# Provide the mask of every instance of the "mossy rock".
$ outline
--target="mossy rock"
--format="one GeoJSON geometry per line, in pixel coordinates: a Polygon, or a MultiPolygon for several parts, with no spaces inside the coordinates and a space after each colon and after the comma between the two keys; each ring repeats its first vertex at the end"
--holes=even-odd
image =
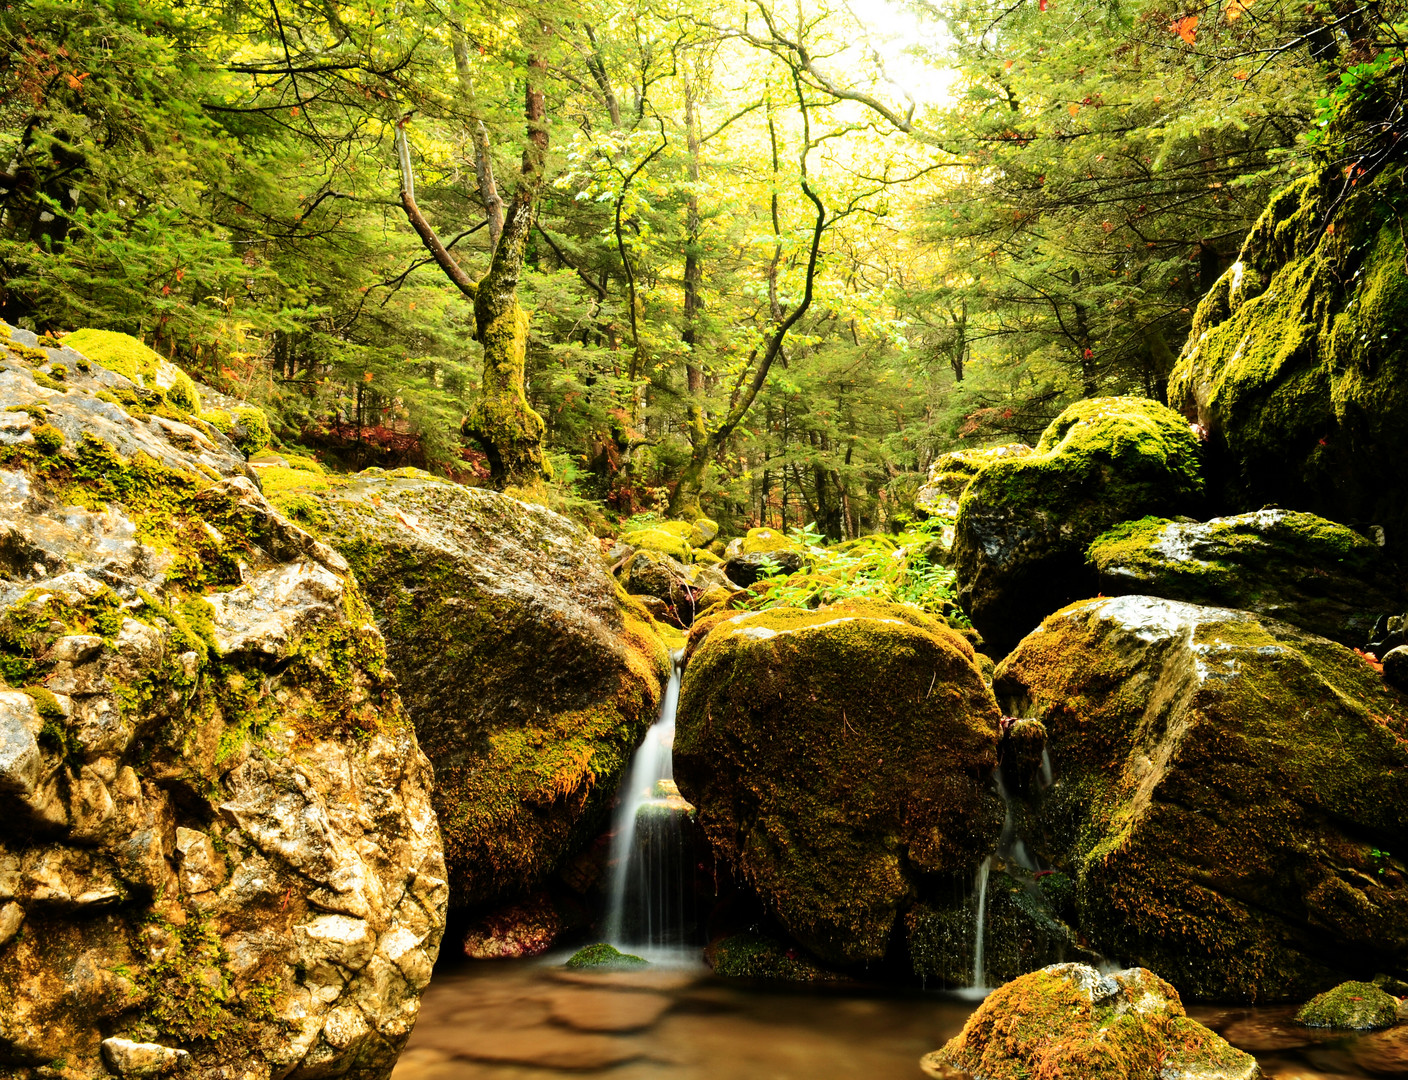
{"type": "Polygon", "coordinates": [[[1380,616],[1398,613],[1408,606],[1408,594],[1392,575],[1378,546],[1350,529],[1310,514],[1271,509],[1202,522],[1146,518],[1116,526],[1096,539],[1087,551],[1089,560],[1099,574],[1099,592],[1104,595],[1141,594],[1244,609],[1273,617],[1356,648],[1366,645],[1380,616]]]}
{"type": "Polygon", "coordinates": [[[701,516],[694,520],[690,535],[690,543],[697,548],[704,548],[715,540],[719,533],[718,523],[707,517],[701,516]]]}
{"type": "Polygon", "coordinates": [[[716,856],[754,890],[788,933],[823,962],[841,967],[877,961],[886,955],[897,920],[933,882],[970,881],[1000,828],[1001,807],[987,780],[996,759],[998,712],[976,666],[971,647],[947,627],[912,608],[878,601],[851,600],[815,610],[778,608],[756,613],[712,615],[691,638],[677,721],[673,769],[681,791],[694,806],[716,856]]]}
{"type": "Polygon", "coordinates": [[[621,541],[635,548],[664,554],[684,562],[691,561],[692,549],[689,539],[690,524],[683,522],[667,522],[662,524],[626,533],[621,536],[621,541]],[[669,528],[669,526],[683,526],[683,530],[669,528]]]}
{"type": "Polygon", "coordinates": [[[1311,1027],[1360,1030],[1376,1030],[1390,1027],[1398,1022],[1399,1000],[1373,983],[1350,981],[1318,995],[1301,1008],[1296,1015],[1297,1021],[1311,1027]]]}
{"type": "Polygon", "coordinates": [[[301,514],[299,499],[315,502],[322,538],[350,561],[388,643],[388,661],[436,774],[435,806],[444,838],[453,906],[483,910],[533,891],[600,832],[631,754],[656,716],[670,665],[668,649],[637,600],[626,595],[602,563],[597,542],[578,525],[540,506],[487,490],[464,487],[418,470],[370,470],[344,479],[266,467],[260,474],[276,482],[275,502],[301,514]]]}
{"type": "Polygon", "coordinates": [[[564,963],[566,967],[573,970],[623,970],[636,969],[648,966],[648,961],[636,955],[624,953],[607,943],[599,943],[581,948],[564,963]]]}
{"type": "Polygon", "coordinates": [[[123,376],[140,388],[160,390],[170,403],[185,413],[199,414],[201,410],[200,396],[191,377],[136,338],[118,332],[89,329],[83,329],[67,335],[63,340],[63,346],[77,351],[111,371],[123,376]]]}
{"type": "Polygon", "coordinates": [[[1021,442],[982,448],[958,450],[939,455],[931,464],[925,484],[919,488],[915,498],[916,513],[921,520],[934,516],[946,518],[956,517],[960,498],[973,478],[984,468],[999,461],[1016,459],[1030,455],[1033,448],[1021,442]]]}
{"type": "Polygon", "coordinates": [[[727,978],[798,983],[825,982],[843,980],[845,976],[827,970],[796,947],[763,934],[749,932],[731,935],[711,944],[706,951],[706,959],[715,974],[727,978]]]}
{"type": "Polygon", "coordinates": [[[1393,553],[1408,551],[1408,366],[1408,278],[1399,209],[1406,189],[1403,167],[1395,164],[1347,193],[1338,165],[1304,176],[1276,194],[1247,237],[1238,258],[1198,306],[1190,335],[1169,380],[1169,402],[1207,430],[1210,472],[1218,497],[1230,505],[1249,508],[1270,502],[1348,523],[1382,525],[1393,553]]]}
{"type": "Polygon", "coordinates": [[[1149,597],[1129,596],[1079,602],[1049,617],[997,669],[993,689],[1006,712],[1042,721],[1056,784],[1042,795],[1030,837],[1040,856],[1075,877],[1078,928],[1103,955],[1140,958],[1168,975],[1187,995],[1209,1000],[1298,1001],[1336,982],[1377,971],[1408,972],[1408,867],[1402,851],[1402,807],[1408,804],[1408,698],[1388,687],[1373,666],[1349,648],[1255,614],[1149,597]]]}
{"type": "Polygon", "coordinates": [[[1137,1077],[1196,1077],[1200,1080],[1253,1080],[1261,1074],[1254,1058],[1230,1045],[1220,1036],[1187,1016],[1176,989],[1148,969],[1134,968],[1104,976],[1084,964],[1060,964],[1027,974],[995,990],[982,1003],[955,1038],[920,1062],[926,1075],[943,1080],[958,1071],[991,1080],[1029,1080],[1034,1077],[1078,1077],[1082,1080],[1130,1080],[1137,1077]]]}
{"type": "Polygon", "coordinates": [[[1087,546],[1117,522],[1150,515],[1178,516],[1201,508],[1203,490],[1199,445],[1184,419],[1159,403],[1144,398],[1118,397],[1082,400],[1067,408],[1045,431],[1031,455],[995,461],[977,473],[961,497],[952,554],[961,603],[974,625],[1000,654],[1007,651],[1053,609],[1096,592],[1094,575],[1084,560],[1087,546]]]}

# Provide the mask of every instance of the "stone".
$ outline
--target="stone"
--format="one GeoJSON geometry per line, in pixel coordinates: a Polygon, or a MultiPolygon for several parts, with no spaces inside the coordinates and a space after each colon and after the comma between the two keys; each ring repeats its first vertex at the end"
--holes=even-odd
{"type": "MultiPolygon", "coordinates": [[[[0,1052],[6,1063],[63,1061],[67,1080],[151,1074],[183,1061],[195,1075],[216,1077],[234,1061],[249,1080],[296,1074],[385,1080],[410,1030],[443,931],[448,895],[441,840],[431,802],[432,775],[386,662],[385,642],[345,560],[269,505],[230,440],[172,405],[169,385],[143,386],[86,358],[60,383],[35,380],[33,358],[10,348],[0,378],[0,398],[42,408],[64,439],[44,455],[22,449],[0,457],[0,732],[0,786],[8,826],[0,834],[0,1052]]],[[[33,348],[32,336],[0,325],[0,339],[33,348]]]]}
{"type": "Polygon", "coordinates": [[[548,996],[550,1018],[554,1022],[579,1031],[611,1033],[624,1033],[653,1027],[672,1006],[672,1000],[668,995],[645,992],[563,987],[548,996]]]}
{"type": "Polygon", "coordinates": [[[1092,542],[1087,557],[1098,573],[1101,595],[1149,595],[1253,611],[1353,647],[1366,647],[1380,618],[1403,607],[1408,596],[1390,572],[1379,547],[1353,530],[1310,514],[1274,509],[1263,510],[1201,522],[1146,518],[1117,525],[1092,542]]]}
{"type": "Polygon", "coordinates": [[[185,1050],[168,1047],[157,1043],[137,1042],[118,1037],[104,1039],[101,1045],[103,1058],[108,1067],[120,1076],[135,1076],[139,1077],[167,1075],[188,1066],[192,1056],[185,1050]]]}
{"type": "Polygon", "coordinates": [[[1295,1019],[1309,1027],[1361,1030],[1373,1030],[1391,1027],[1398,1021],[1399,1000],[1372,983],[1349,981],[1316,996],[1297,1012],[1295,1019]]]}
{"type": "Polygon", "coordinates": [[[1156,1076],[1166,1080],[1254,1080],[1261,1075],[1256,1060],[1187,1015],[1175,988],[1147,969],[1133,968],[1104,975],[1084,964],[1058,964],[1020,977],[990,993],[957,1036],[920,1062],[929,1077],[945,1078],[957,1070],[990,1080],[1021,1080],[1033,1076],[1077,1076],[1084,1080],[1126,1080],[1131,1077],[1156,1076]]]}
{"type": "Polygon", "coordinates": [[[1408,548],[1408,425],[1408,355],[1403,328],[1408,325],[1408,275],[1404,274],[1402,233],[1391,206],[1404,189],[1404,167],[1394,163],[1344,193],[1341,168],[1326,163],[1277,192],[1246,237],[1238,257],[1198,304],[1187,341],[1169,378],[1168,402],[1206,432],[1211,493],[1224,505],[1245,509],[1270,503],[1342,522],[1380,526],[1390,551],[1398,557],[1408,548]]]}
{"type": "Polygon", "coordinates": [[[1029,446],[1020,442],[976,449],[964,449],[938,455],[930,466],[925,484],[920,487],[915,498],[916,514],[922,520],[930,517],[953,518],[957,516],[959,500],[973,478],[985,467],[998,461],[1027,457],[1034,451],[1029,446]]]}
{"type": "Polygon", "coordinates": [[[1042,721],[1056,783],[1039,795],[1028,837],[1035,854],[1075,879],[1076,924],[1093,949],[1114,957],[1137,957],[1169,976],[1189,997],[1225,1001],[1297,1001],[1355,975],[1378,970],[1401,977],[1408,968],[1408,865],[1401,853],[1401,809],[1408,801],[1408,698],[1386,685],[1369,661],[1344,646],[1255,614],[1149,597],[1130,596],[1083,601],[1051,615],[1007,657],[994,674],[994,691],[1007,713],[1042,721]]]}
{"type": "Polygon", "coordinates": [[[688,628],[709,603],[718,601],[720,589],[730,597],[735,590],[723,571],[715,565],[706,563],[684,564],[668,554],[643,547],[628,557],[620,568],[619,578],[627,593],[641,597],[654,612],[656,607],[647,602],[653,598],[662,604],[659,617],[675,627],[688,628]]]}
{"type": "Polygon", "coordinates": [[[1398,646],[1383,655],[1383,675],[1386,681],[1398,689],[1404,691],[1408,691],[1408,646],[1398,646]]]}
{"type": "Polygon", "coordinates": [[[541,955],[550,949],[564,929],[564,923],[547,892],[538,892],[524,901],[508,904],[475,921],[467,931],[463,940],[464,955],[471,959],[514,959],[541,955]]]}
{"type": "Polygon", "coordinates": [[[710,616],[693,629],[677,719],[673,774],[681,792],[693,806],[716,857],[753,890],[790,936],[825,964],[851,968],[885,957],[899,917],[929,889],[970,881],[998,835],[1003,809],[987,778],[995,764],[999,714],[968,643],[945,625],[913,608],[877,601],[852,600],[811,610],[785,608],[710,616]]]}
{"type": "Polygon", "coordinates": [[[804,952],[789,943],[755,932],[743,932],[730,935],[711,943],[705,954],[706,961],[717,976],[754,980],[801,983],[845,980],[845,976],[825,969],[804,952]]]}
{"type": "Polygon", "coordinates": [[[746,589],[767,573],[785,576],[800,571],[806,563],[805,553],[801,545],[777,530],[765,527],[751,528],[745,536],[731,540],[725,550],[723,569],[729,581],[737,587],[746,589]]]}
{"type": "Polygon", "coordinates": [[[647,962],[641,957],[625,953],[606,943],[599,943],[581,948],[566,961],[566,968],[573,970],[606,970],[627,969],[647,966],[647,962]]]}
{"type": "Polygon", "coordinates": [[[962,493],[951,556],[957,579],[959,602],[997,657],[1004,654],[1054,609],[1097,592],[1095,576],[1086,563],[1086,548],[1102,533],[1119,522],[1150,515],[1172,516],[1194,512],[1202,506],[1201,447],[1184,419],[1161,404],[1144,398],[1116,397],[1081,400],[1068,408],[1047,427],[1032,454],[1002,458],[982,468],[962,493]]]}
{"type": "Polygon", "coordinates": [[[467,488],[415,469],[372,469],[314,489],[288,485],[275,495],[275,503],[311,514],[323,542],[349,561],[387,645],[387,662],[435,772],[434,805],[444,839],[452,906],[482,914],[534,892],[601,831],[629,756],[656,715],[669,669],[669,652],[643,607],[620,589],[601,560],[599,545],[580,526],[545,508],[485,489],[467,488]]]}

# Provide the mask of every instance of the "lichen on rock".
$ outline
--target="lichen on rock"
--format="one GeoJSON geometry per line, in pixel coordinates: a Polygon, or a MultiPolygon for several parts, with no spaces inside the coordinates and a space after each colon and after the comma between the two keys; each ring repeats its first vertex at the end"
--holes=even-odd
{"type": "MultiPolygon", "coordinates": [[[[37,359],[0,372],[0,394],[46,416],[66,437],[57,452],[45,452],[21,435],[0,441],[0,806],[9,824],[0,840],[0,1064],[20,1071],[62,1059],[65,1076],[85,1080],[145,1064],[186,1061],[201,1076],[237,1066],[242,1076],[337,1075],[382,1080],[411,1031],[443,930],[447,892],[439,835],[430,801],[431,774],[385,664],[384,644],[344,559],[269,507],[231,444],[201,428],[157,415],[138,415],[98,396],[133,384],[93,361],[76,365],[59,389],[35,378],[37,359]]],[[[71,351],[34,348],[48,358],[71,351]]]]}
{"type": "Polygon", "coordinates": [[[1372,1030],[1392,1027],[1398,1020],[1399,1000],[1373,983],[1352,981],[1342,984],[1315,997],[1297,1012],[1296,1019],[1306,1026],[1358,1030],[1372,1030]]]}
{"type": "Polygon", "coordinates": [[[987,779],[995,763],[999,715],[967,642],[946,626],[912,608],[879,601],[852,600],[813,610],[777,608],[759,613],[710,615],[692,634],[677,723],[673,769],[681,791],[694,806],[715,854],[757,893],[788,933],[825,963],[853,967],[886,956],[897,921],[932,882],[969,881],[996,839],[1002,808],[987,779]]]}
{"type": "Polygon", "coordinates": [[[1118,522],[1153,514],[1173,516],[1198,510],[1203,494],[1199,444],[1182,417],[1156,402],[1140,398],[1093,398],[1071,405],[1045,430],[1032,455],[994,461],[972,479],[961,498],[952,554],[962,604],[980,633],[1002,654],[1052,610],[1095,591],[1094,575],[1085,564],[1085,549],[1096,537],[1118,522]]]}

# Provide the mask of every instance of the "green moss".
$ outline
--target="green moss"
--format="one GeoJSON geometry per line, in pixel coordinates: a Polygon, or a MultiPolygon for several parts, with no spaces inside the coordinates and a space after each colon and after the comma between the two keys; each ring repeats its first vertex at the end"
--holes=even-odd
{"type": "Polygon", "coordinates": [[[35,427],[32,431],[35,447],[42,454],[47,456],[55,454],[63,447],[65,440],[63,433],[60,429],[53,425],[45,423],[35,427]]]}
{"type": "Polygon", "coordinates": [[[781,551],[801,551],[800,545],[779,531],[768,528],[751,528],[742,539],[740,545],[742,554],[757,554],[781,551]]]}
{"type": "Polygon", "coordinates": [[[692,550],[688,538],[688,524],[680,522],[665,523],[665,525],[685,525],[686,531],[683,536],[677,531],[670,530],[663,525],[625,533],[620,538],[622,542],[637,548],[669,555],[686,563],[691,562],[692,550]]]}
{"type": "Polygon", "coordinates": [[[37,370],[32,370],[29,374],[35,384],[43,388],[56,391],[63,392],[67,389],[62,383],[44,372],[37,370]]]}
{"type": "Polygon", "coordinates": [[[1398,1000],[1375,984],[1363,982],[1347,982],[1315,997],[1298,1011],[1296,1019],[1307,1026],[1362,1030],[1392,1027],[1398,1020],[1398,1000]]]}
{"type": "Polygon", "coordinates": [[[48,420],[48,411],[42,403],[30,403],[28,404],[19,404],[8,406],[4,411],[8,412],[25,413],[31,417],[36,423],[43,424],[48,420]]]}
{"type": "Polygon", "coordinates": [[[799,949],[758,933],[743,933],[730,936],[710,945],[708,957],[714,973],[722,977],[793,982],[835,981],[844,977],[820,966],[799,949]]]}
{"type": "Polygon", "coordinates": [[[109,370],[126,378],[137,386],[149,389],[165,389],[156,382],[166,362],[161,356],[134,337],[117,332],[92,329],[83,329],[70,334],[64,340],[65,345],[82,353],[109,370]]]}
{"type": "Polygon", "coordinates": [[[582,948],[566,961],[566,967],[575,970],[593,969],[598,970],[614,970],[646,967],[649,963],[641,957],[621,952],[609,944],[599,943],[582,948]]]}
{"type": "Polygon", "coordinates": [[[272,435],[267,418],[262,410],[252,405],[239,405],[232,410],[232,424],[231,437],[236,446],[248,457],[267,447],[272,440],[272,435]]]}

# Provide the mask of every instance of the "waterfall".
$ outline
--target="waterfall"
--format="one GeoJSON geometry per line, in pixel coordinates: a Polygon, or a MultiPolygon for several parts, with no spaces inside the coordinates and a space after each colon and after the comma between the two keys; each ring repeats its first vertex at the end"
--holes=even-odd
{"type": "Polygon", "coordinates": [[[988,856],[981,864],[977,876],[977,908],[975,925],[974,970],[972,990],[986,990],[984,939],[987,890],[992,861],[992,857],[988,856]]]}
{"type": "Polygon", "coordinates": [[[657,719],[634,756],[619,792],[613,825],[608,903],[604,934],[612,944],[661,948],[685,944],[689,931],[687,875],[693,873],[692,856],[684,824],[694,809],[679,793],[673,779],[672,757],[683,653],[673,655],[673,667],[657,719]]]}

